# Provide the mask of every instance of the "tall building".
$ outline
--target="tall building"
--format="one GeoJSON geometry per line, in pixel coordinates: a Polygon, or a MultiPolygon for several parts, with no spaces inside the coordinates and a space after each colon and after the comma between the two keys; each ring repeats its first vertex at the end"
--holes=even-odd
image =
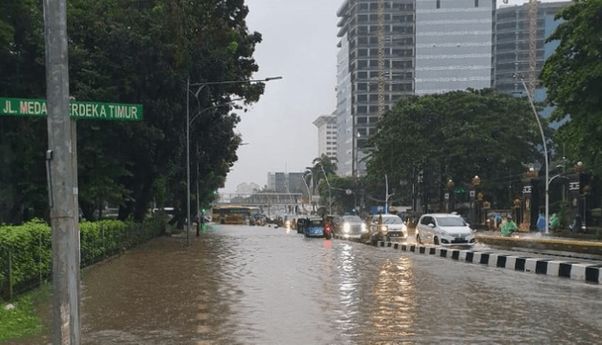
{"type": "Polygon", "coordinates": [[[496,0],[416,0],[416,68],[415,91],[417,95],[443,93],[456,90],[492,88],[494,58],[493,49],[496,0]]]}
{"type": "Polygon", "coordinates": [[[306,188],[304,183],[302,179],[305,173],[299,172],[290,172],[292,173],[278,172],[273,173],[269,172],[268,175],[268,181],[267,186],[268,190],[278,193],[306,193],[306,188]]]}
{"type": "Polygon", "coordinates": [[[346,176],[365,173],[365,166],[363,160],[368,137],[374,132],[379,117],[403,96],[414,94],[414,0],[344,0],[337,13],[339,19],[337,73],[337,108],[335,113],[337,120],[337,162],[339,175],[346,176]]]}
{"type": "MultiPolygon", "coordinates": [[[[496,51],[494,88],[500,92],[521,96],[525,93],[522,83],[514,76],[521,75],[527,80],[529,73],[529,29],[528,4],[518,6],[510,6],[498,8],[496,16],[496,34],[495,47],[496,51]]],[[[552,34],[560,23],[554,16],[563,8],[571,4],[571,0],[562,2],[539,3],[537,19],[537,56],[536,75],[540,74],[545,61],[555,50],[560,42],[545,42],[546,38],[552,34]]],[[[545,89],[540,87],[535,90],[534,99],[539,102],[544,101],[546,97],[545,89]]],[[[548,115],[552,109],[547,109],[543,114],[548,115]]]]}
{"type": "Polygon", "coordinates": [[[336,158],[337,152],[337,134],[336,115],[321,115],[312,123],[317,127],[318,131],[318,157],[325,155],[331,158],[336,158]]]}

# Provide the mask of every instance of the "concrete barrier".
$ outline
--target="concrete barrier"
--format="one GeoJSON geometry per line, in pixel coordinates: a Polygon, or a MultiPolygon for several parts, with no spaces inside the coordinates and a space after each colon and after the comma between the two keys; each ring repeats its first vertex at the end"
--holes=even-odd
{"type": "Polygon", "coordinates": [[[523,272],[545,275],[564,278],[596,284],[602,284],[602,263],[581,263],[570,260],[555,260],[542,258],[523,256],[514,256],[489,250],[485,251],[463,250],[430,245],[420,245],[397,243],[378,241],[375,246],[381,248],[389,248],[419,255],[426,255],[446,258],[452,260],[523,272]]]}

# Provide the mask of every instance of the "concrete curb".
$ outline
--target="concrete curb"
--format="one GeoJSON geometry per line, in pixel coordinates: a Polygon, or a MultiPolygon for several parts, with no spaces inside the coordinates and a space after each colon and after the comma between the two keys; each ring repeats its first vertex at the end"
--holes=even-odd
{"type": "Polygon", "coordinates": [[[602,264],[586,263],[582,263],[570,261],[545,259],[525,256],[515,256],[502,254],[491,251],[480,251],[445,248],[432,245],[404,244],[402,243],[380,241],[375,245],[378,247],[385,247],[405,252],[409,252],[420,255],[430,255],[468,263],[480,264],[492,267],[503,268],[516,271],[547,275],[551,276],[568,278],[574,280],[597,284],[602,284],[602,264]]]}
{"type": "Polygon", "coordinates": [[[574,252],[591,255],[598,257],[602,257],[602,242],[596,241],[587,241],[567,239],[547,238],[524,238],[504,237],[487,235],[477,234],[477,239],[479,243],[500,247],[509,248],[518,247],[541,250],[550,250],[562,252],[574,252]]]}

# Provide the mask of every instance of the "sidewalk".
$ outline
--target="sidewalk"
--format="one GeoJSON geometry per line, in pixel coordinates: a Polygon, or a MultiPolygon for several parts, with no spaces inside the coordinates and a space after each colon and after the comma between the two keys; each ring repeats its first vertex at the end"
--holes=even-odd
{"type": "Polygon", "coordinates": [[[602,241],[598,240],[589,240],[561,237],[541,235],[537,233],[516,233],[511,237],[502,237],[499,232],[491,231],[479,231],[476,235],[478,242],[494,247],[509,249],[526,248],[532,250],[540,251],[558,255],[588,258],[602,260],[602,241]]]}

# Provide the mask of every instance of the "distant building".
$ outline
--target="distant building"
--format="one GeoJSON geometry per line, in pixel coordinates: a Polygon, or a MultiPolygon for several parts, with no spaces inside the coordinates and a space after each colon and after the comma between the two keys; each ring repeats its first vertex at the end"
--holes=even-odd
{"type": "Polygon", "coordinates": [[[414,91],[414,8],[415,0],[389,0],[382,2],[371,0],[344,0],[337,13],[339,19],[337,73],[337,108],[335,113],[337,120],[337,163],[339,175],[348,176],[365,173],[364,157],[368,138],[375,130],[379,117],[405,95],[412,95],[414,91]],[[379,11],[379,4],[384,4],[383,12],[379,11]]]}
{"type": "Polygon", "coordinates": [[[331,158],[336,158],[337,150],[337,135],[336,116],[332,115],[321,115],[312,123],[317,127],[318,131],[318,157],[325,155],[331,158]]]}
{"type": "Polygon", "coordinates": [[[419,95],[444,93],[457,90],[492,88],[493,76],[493,60],[494,24],[496,4],[496,0],[416,0],[416,64],[415,93],[419,95]]]}
{"type": "Polygon", "coordinates": [[[298,172],[285,173],[283,172],[276,172],[274,173],[268,173],[268,181],[267,186],[268,190],[273,192],[280,193],[306,193],[306,189],[305,185],[302,180],[304,173],[298,172]]]}
{"type": "MultiPolygon", "coordinates": [[[[494,86],[497,91],[518,96],[524,96],[524,88],[519,80],[514,77],[521,74],[527,80],[529,71],[529,31],[528,4],[517,6],[509,6],[498,8],[496,15],[496,32],[495,49],[496,53],[494,86]]],[[[558,46],[559,42],[545,42],[546,38],[552,34],[560,23],[554,16],[563,8],[571,4],[571,1],[539,3],[538,7],[537,28],[537,62],[536,73],[539,77],[546,59],[550,57],[558,46]]],[[[539,102],[545,101],[546,93],[544,87],[540,87],[535,90],[534,99],[539,102]]],[[[552,109],[546,109],[543,115],[548,115],[552,109]]]]}
{"type": "Polygon", "coordinates": [[[305,183],[303,182],[304,174],[305,173],[296,172],[298,173],[289,173],[288,176],[288,191],[286,192],[294,193],[298,193],[307,194],[307,188],[305,187],[305,183]]]}

